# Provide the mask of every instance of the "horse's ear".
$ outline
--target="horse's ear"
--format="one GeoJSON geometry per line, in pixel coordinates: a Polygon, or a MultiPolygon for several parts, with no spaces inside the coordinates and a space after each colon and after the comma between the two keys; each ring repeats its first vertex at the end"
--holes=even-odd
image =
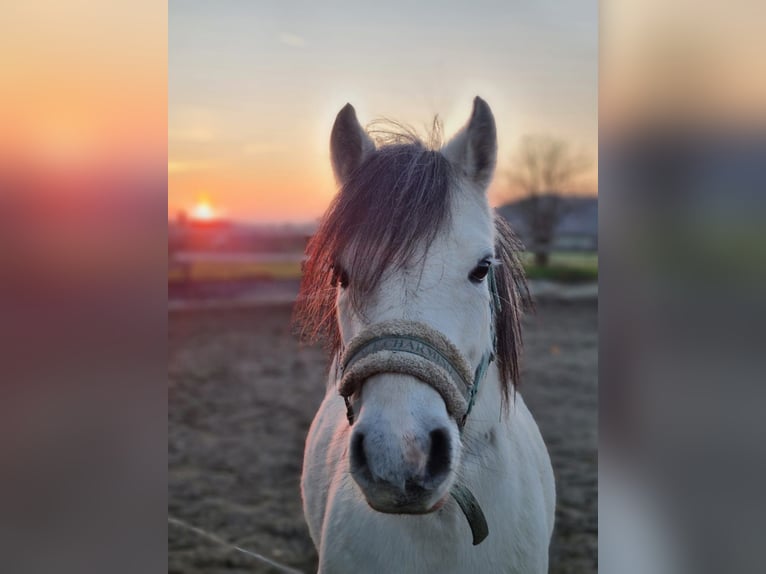
{"type": "Polygon", "coordinates": [[[484,100],[477,96],[474,100],[472,115],[467,125],[442,149],[442,153],[459,169],[461,174],[476,184],[484,191],[489,184],[493,176],[497,157],[497,141],[495,121],[490,108],[484,100]]]}
{"type": "Polygon", "coordinates": [[[351,173],[358,168],[369,155],[374,151],[375,147],[373,142],[358,122],[354,108],[348,102],[337,115],[331,134],[331,159],[336,179],[341,185],[345,184],[351,173]]]}

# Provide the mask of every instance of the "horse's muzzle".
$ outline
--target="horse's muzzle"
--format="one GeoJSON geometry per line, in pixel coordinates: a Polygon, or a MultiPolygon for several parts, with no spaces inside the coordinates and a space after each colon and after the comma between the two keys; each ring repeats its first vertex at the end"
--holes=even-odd
{"type": "Polygon", "coordinates": [[[394,428],[384,434],[379,427],[374,429],[365,425],[363,420],[352,432],[350,444],[350,468],[352,476],[362,491],[368,503],[372,508],[381,512],[419,514],[430,512],[448,492],[447,483],[452,467],[453,455],[449,428],[437,427],[428,432],[412,433],[400,433],[394,428]]]}
{"type": "MultiPolygon", "coordinates": [[[[394,320],[373,325],[352,339],[341,358],[339,392],[346,402],[348,423],[352,426],[350,461],[351,474],[361,489],[370,507],[381,512],[401,514],[425,514],[439,509],[451,493],[465,515],[471,528],[474,545],[479,544],[488,534],[487,523],[480,506],[468,487],[454,482],[453,450],[449,430],[444,427],[445,422],[462,431],[473,406],[477,390],[495,356],[496,339],[492,329],[493,347],[483,355],[473,374],[462,352],[444,335],[424,323],[402,320],[394,320]],[[356,414],[351,400],[371,378],[382,376],[415,378],[440,395],[450,420],[439,423],[423,421],[418,429],[365,427],[363,422],[355,426],[356,414]]],[[[499,307],[499,297],[492,281],[490,290],[493,297],[490,305],[493,315],[499,307]]],[[[406,412],[412,409],[405,406],[399,410],[406,412]]]]}

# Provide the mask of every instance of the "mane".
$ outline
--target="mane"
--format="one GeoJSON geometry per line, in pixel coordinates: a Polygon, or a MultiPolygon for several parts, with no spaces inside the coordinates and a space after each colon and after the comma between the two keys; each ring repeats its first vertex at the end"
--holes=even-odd
{"type": "MultiPolygon", "coordinates": [[[[457,175],[451,163],[441,153],[439,123],[436,119],[427,143],[407,127],[391,122],[378,122],[367,130],[378,141],[378,147],[346,181],[330,205],[307,248],[302,281],[294,316],[302,340],[310,343],[323,342],[332,356],[340,352],[342,343],[336,315],[336,287],[340,253],[348,253],[353,289],[349,290],[350,304],[359,312],[387,270],[396,270],[425,255],[439,232],[450,220],[452,190],[456,187],[457,175]]],[[[507,223],[496,214],[496,257],[499,261],[496,276],[502,304],[501,312],[496,316],[497,352],[505,404],[511,388],[519,382],[519,363],[521,343],[520,319],[524,301],[529,299],[526,282],[518,256],[520,245],[507,223]]]]}
{"type": "Polygon", "coordinates": [[[534,308],[523,267],[519,255],[523,249],[523,245],[504,218],[495,212],[494,216],[495,236],[495,257],[500,261],[495,270],[495,276],[502,307],[495,319],[497,342],[496,356],[503,393],[504,406],[508,406],[508,399],[511,389],[515,390],[521,379],[520,365],[523,342],[521,331],[521,317],[525,310],[534,308]]]}

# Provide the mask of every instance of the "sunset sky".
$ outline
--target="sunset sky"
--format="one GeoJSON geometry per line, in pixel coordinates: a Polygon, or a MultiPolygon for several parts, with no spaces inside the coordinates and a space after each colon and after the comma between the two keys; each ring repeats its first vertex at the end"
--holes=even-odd
{"type": "Polygon", "coordinates": [[[29,0],[8,6],[0,20],[0,89],[3,104],[0,109],[0,167],[27,168],[36,174],[63,166],[91,169],[95,164],[113,169],[119,167],[134,174],[140,168],[156,177],[155,162],[165,156],[167,113],[164,103],[167,93],[166,31],[168,14],[153,0],[134,0],[130,2],[93,2],[86,0],[29,0]]]}
{"type": "Polygon", "coordinates": [[[468,119],[473,96],[480,95],[492,106],[498,124],[500,153],[498,173],[490,192],[493,204],[500,203],[506,182],[502,174],[522,134],[541,133],[564,138],[593,158],[593,170],[582,179],[582,190],[597,191],[598,2],[594,1],[462,2],[418,2],[395,0],[375,3],[206,1],[171,0],[169,6],[168,213],[191,212],[202,201],[224,216],[253,221],[308,221],[321,215],[336,190],[329,163],[328,138],[335,114],[348,101],[354,105],[363,125],[384,115],[422,128],[439,113],[448,137],[468,119]]]}

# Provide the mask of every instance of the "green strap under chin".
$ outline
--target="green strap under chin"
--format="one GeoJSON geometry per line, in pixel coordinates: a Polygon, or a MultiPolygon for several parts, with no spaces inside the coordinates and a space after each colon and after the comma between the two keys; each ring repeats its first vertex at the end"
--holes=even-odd
{"type": "Polygon", "coordinates": [[[467,519],[472,533],[474,546],[480,544],[488,535],[489,531],[487,522],[484,514],[477,500],[468,488],[459,484],[455,484],[451,490],[451,494],[460,507],[467,519]]]}

